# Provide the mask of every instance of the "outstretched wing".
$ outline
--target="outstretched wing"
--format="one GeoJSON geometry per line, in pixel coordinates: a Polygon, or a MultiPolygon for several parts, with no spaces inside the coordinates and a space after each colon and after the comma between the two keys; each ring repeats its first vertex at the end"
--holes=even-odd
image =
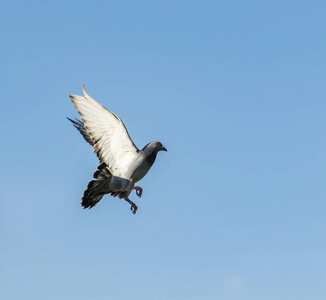
{"type": "Polygon", "coordinates": [[[87,94],[83,86],[82,86],[84,97],[75,95],[69,95],[70,98],[81,117],[87,132],[94,144],[93,147],[101,163],[105,163],[110,171],[113,175],[128,179],[131,174],[129,174],[130,165],[136,161],[138,157],[138,149],[132,141],[123,123],[118,116],[106,109],[87,94]]]}
{"type": "Polygon", "coordinates": [[[67,117],[68,120],[72,122],[74,127],[81,133],[83,137],[87,142],[88,143],[92,146],[94,145],[94,143],[90,136],[88,134],[84,126],[84,123],[81,121],[77,119],[73,120],[67,117]]]}

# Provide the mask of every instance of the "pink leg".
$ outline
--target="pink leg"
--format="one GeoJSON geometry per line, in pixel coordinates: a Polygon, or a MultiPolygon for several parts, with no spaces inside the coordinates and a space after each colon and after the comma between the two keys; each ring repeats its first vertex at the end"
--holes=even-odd
{"type": "Polygon", "coordinates": [[[125,199],[124,197],[125,201],[128,201],[126,202],[130,203],[131,207],[132,208],[130,208],[133,214],[135,214],[138,208],[127,196],[125,199]]]}
{"type": "Polygon", "coordinates": [[[136,190],[136,195],[140,197],[142,196],[143,190],[141,187],[137,186],[136,186],[132,188],[136,190]]]}

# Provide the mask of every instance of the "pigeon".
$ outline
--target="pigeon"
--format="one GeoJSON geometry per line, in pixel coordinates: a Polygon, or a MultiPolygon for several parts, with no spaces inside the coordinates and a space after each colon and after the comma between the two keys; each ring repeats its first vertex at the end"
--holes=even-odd
{"type": "Polygon", "coordinates": [[[155,141],[148,143],[141,151],[137,148],[131,139],[127,130],[124,124],[116,114],[108,110],[88,95],[83,84],[82,89],[84,96],[70,95],[69,96],[80,116],[82,121],[67,118],[78,130],[84,138],[93,148],[100,162],[97,170],[92,177],[96,180],[90,181],[83,195],[81,205],[84,209],[91,208],[97,204],[106,194],[123,199],[130,204],[132,213],[135,214],[138,208],[129,198],[130,193],[135,190],[138,197],[142,197],[143,189],[135,184],[139,181],[148,173],[154,162],[159,151],[167,151],[161,142],[155,141]]]}

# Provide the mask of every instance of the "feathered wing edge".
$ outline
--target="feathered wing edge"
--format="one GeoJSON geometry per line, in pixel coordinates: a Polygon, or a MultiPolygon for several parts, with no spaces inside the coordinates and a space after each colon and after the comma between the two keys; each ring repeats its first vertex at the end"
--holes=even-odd
{"type": "Polygon", "coordinates": [[[90,136],[88,134],[83,122],[77,119],[73,120],[67,117],[68,120],[72,122],[74,127],[78,130],[86,141],[86,142],[92,146],[94,145],[94,143],[90,136]]]}
{"type": "Polygon", "coordinates": [[[124,177],[123,170],[128,167],[128,162],[136,159],[139,150],[133,142],[124,124],[118,116],[104,107],[87,94],[83,84],[82,88],[84,96],[73,95],[69,95],[70,98],[81,117],[86,132],[93,142],[93,148],[101,163],[106,163],[111,172],[118,176],[124,177]],[[119,152],[113,154],[117,149],[119,152]]]}
{"type": "MultiPolygon", "coordinates": [[[[107,110],[104,106],[99,103],[89,95],[86,91],[83,82],[82,87],[82,89],[84,97],[88,100],[94,103],[94,102],[105,110],[107,111],[115,117],[119,122],[123,128],[124,128],[127,135],[131,143],[135,149],[135,150],[140,151],[134,143],[130,136],[128,131],[123,122],[120,118],[120,117],[115,114],[114,112],[110,111],[107,110]]],[[[68,95],[71,96],[73,95],[68,95]]]]}

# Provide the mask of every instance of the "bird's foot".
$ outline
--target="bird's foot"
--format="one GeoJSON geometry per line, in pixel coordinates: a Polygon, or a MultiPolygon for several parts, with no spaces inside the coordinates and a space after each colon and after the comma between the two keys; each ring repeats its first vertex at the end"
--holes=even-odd
{"type": "Polygon", "coordinates": [[[138,208],[133,202],[131,205],[131,208],[130,208],[133,214],[136,214],[136,212],[138,209],[138,208]]]}
{"type": "Polygon", "coordinates": [[[141,187],[137,186],[136,186],[132,188],[136,190],[136,195],[139,197],[141,197],[143,192],[143,189],[141,187]]]}
{"type": "Polygon", "coordinates": [[[131,208],[130,208],[133,214],[136,214],[136,212],[138,209],[138,207],[128,198],[124,198],[126,202],[127,201],[131,206],[131,208]]]}

